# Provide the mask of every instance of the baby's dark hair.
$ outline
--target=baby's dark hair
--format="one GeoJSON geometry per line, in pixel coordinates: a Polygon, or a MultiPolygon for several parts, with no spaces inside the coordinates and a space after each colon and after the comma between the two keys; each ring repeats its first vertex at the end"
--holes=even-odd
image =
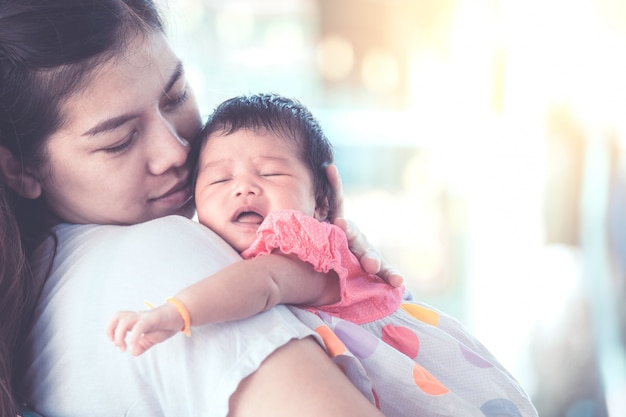
{"type": "Polygon", "coordinates": [[[315,198],[317,207],[328,207],[327,218],[330,218],[335,202],[335,196],[326,175],[326,167],[333,162],[333,148],[323,131],[319,123],[309,110],[297,100],[274,94],[258,94],[239,96],[227,100],[218,106],[208,120],[200,134],[200,140],[196,141],[200,149],[209,137],[216,132],[227,135],[243,129],[247,129],[259,133],[270,132],[286,140],[290,140],[299,146],[301,160],[307,165],[312,175],[315,198]]]}

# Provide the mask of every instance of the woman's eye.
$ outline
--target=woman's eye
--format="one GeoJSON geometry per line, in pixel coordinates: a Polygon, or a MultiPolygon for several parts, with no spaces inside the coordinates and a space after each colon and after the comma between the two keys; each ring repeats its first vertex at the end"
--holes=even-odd
{"type": "Polygon", "coordinates": [[[261,176],[265,177],[269,177],[282,176],[287,175],[287,174],[279,172],[270,172],[268,173],[262,173],[261,176]]]}
{"type": "Polygon", "coordinates": [[[110,154],[117,154],[121,153],[130,147],[134,141],[135,137],[135,133],[133,133],[128,139],[121,143],[117,145],[108,148],[104,148],[103,151],[110,154]]]}
{"type": "Polygon", "coordinates": [[[168,96],[168,98],[164,106],[165,108],[170,109],[175,109],[179,107],[184,103],[185,103],[188,98],[188,91],[187,89],[183,89],[176,95],[172,96],[168,96]]]}

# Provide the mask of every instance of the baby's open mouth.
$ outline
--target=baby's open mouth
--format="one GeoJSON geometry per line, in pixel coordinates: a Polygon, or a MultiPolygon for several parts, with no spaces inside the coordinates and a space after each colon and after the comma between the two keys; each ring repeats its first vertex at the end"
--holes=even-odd
{"type": "Polygon", "coordinates": [[[249,211],[244,211],[236,216],[235,221],[240,223],[257,224],[261,224],[263,220],[263,216],[255,212],[249,211]]]}

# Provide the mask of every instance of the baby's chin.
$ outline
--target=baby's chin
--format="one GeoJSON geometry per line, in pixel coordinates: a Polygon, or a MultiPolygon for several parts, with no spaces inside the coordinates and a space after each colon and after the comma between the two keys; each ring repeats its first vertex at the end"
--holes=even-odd
{"type": "Polygon", "coordinates": [[[243,237],[239,237],[236,239],[225,239],[229,245],[233,247],[240,254],[249,248],[253,243],[256,239],[256,234],[252,235],[243,237]]]}

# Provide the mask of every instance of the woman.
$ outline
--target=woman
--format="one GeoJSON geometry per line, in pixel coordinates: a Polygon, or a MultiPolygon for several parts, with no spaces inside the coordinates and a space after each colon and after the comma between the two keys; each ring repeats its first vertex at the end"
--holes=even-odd
{"type": "MultiPolygon", "coordinates": [[[[3,314],[2,377],[3,415],[14,414],[9,384],[18,383],[21,397],[46,417],[80,415],[121,415],[310,416],[381,415],[328,358],[312,337],[313,331],[298,321],[286,308],[277,308],[245,321],[202,329],[191,339],[178,338],[171,346],[139,359],[123,357],[105,341],[104,326],[114,310],[137,308],[137,295],[157,298],[189,283],[174,276],[200,278],[238,259],[235,253],[211,232],[186,218],[193,214],[188,158],[189,144],[201,127],[194,96],[187,85],[183,67],[166,42],[159,16],[151,0],[3,0],[0,4],[0,172],[3,185],[3,220],[2,251],[1,290],[3,314]],[[6,354],[13,347],[22,364],[20,373],[11,373],[6,354]],[[9,320],[17,315],[30,323],[22,345],[18,346],[20,324],[9,320]],[[22,261],[25,253],[30,257],[34,280],[22,261]],[[17,240],[18,225],[23,250],[13,253],[17,240]]],[[[293,273],[309,273],[308,267],[292,262],[293,273]]],[[[367,247],[358,232],[353,240],[359,247],[367,247]]]]}

